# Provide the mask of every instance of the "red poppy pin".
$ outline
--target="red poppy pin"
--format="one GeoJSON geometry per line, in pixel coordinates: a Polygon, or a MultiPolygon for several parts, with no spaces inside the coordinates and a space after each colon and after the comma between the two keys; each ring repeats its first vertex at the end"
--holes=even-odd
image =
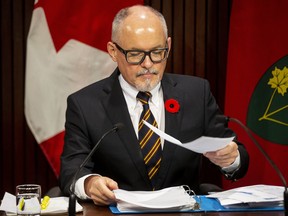
{"type": "Polygon", "coordinates": [[[165,104],[165,108],[168,112],[172,113],[176,113],[179,112],[180,106],[180,105],[177,100],[173,99],[170,99],[166,100],[165,104]]]}

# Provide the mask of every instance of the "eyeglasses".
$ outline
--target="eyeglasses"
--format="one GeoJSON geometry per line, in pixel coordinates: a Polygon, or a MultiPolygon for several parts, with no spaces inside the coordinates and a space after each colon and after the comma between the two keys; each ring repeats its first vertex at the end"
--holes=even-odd
{"type": "Polygon", "coordinates": [[[137,65],[142,63],[146,57],[148,55],[153,63],[159,63],[163,61],[167,58],[168,54],[168,49],[167,47],[163,48],[159,48],[148,51],[138,50],[125,50],[118,45],[118,44],[114,42],[118,50],[124,54],[127,62],[134,65],[137,65]]]}

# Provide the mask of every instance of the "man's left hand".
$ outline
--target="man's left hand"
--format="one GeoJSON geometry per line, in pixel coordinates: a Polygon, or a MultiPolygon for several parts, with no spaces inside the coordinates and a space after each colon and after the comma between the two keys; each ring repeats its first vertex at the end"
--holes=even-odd
{"type": "Polygon", "coordinates": [[[238,150],[238,145],[234,142],[232,142],[222,149],[215,151],[211,152],[207,152],[203,154],[206,157],[213,163],[221,167],[221,168],[230,166],[236,159],[239,153],[238,150]]]}

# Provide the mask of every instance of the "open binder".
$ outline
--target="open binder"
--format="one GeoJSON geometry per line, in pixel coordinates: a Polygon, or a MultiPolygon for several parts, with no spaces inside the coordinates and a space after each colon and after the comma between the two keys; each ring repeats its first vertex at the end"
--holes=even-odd
{"type": "Polygon", "coordinates": [[[194,209],[196,210],[191,209],[187,209],[177,210],[166,209],[158,210],[156,211],[152,209],[140,210],[134,210],[126,211],[124,212],[119,210],[116,205],[113,205],[109,206],[110,209],[113,214],[122,214],[135,213],[133,214],[140,213],[147,213],[160,212],[164,213],[183,212],[237,212],[258,211],[284,211],[284,207],[283,206],[273,207],[269,207],[253,208],[249,207],[231,208],[226,208],[221,205],[216,198],[208,198],[205,196],[197,196],[200,201],[200,209],[194,209]]]}
{"type": "MultiPolygon", "coordinates": [[[[217,195],[213,198],[208,196],[197,196],[188,188],[185,189],[185,186],[177,186],[163,189],[158,191],[127,191],[119,189],[114,191],[115,195],[117,199],[117,204],[113,205],[109,207],[113,214],[136,213],[147,213],[160,212],[164,213],[167,212],[171,213],[176,212],[232,212],[255,211],[283,211],[284,209],[283,205],[267,205],[263,206],[257,205],[235,205],[231,208],[221,205],[220,200],[216,199],[217,195]]],[[[246,187],[249,189],[253,188],[258,188],[259,185],[246,187]]],[[[236,191],[244,188],[237,188],[236,191]]],[[[218,193],[221,195],[222,192],[218,193]]]]}

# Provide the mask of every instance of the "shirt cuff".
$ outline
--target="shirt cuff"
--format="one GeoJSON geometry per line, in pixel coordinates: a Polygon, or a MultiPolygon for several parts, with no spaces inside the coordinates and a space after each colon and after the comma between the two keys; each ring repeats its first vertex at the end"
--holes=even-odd
{"type": "Polygon", "coordinates": [[[80,199],[84,200],[91,199],[85,192],[84,183],[85,179],[92,175],[99,176],[101,175],[93,174],[88,174],[90,175],[86,175],[80,178],[76,181],[75,188],[75,195],[80,199]]]}
{"type": "Polygon", "coordinates": [[[226,167],[223,167],[222,170],[223,171],[226,173],[231,173],[236,170],[237,170],[240,165],[240,154],[238,150],[238,155],[234,162],[230,165],[226,167]]]}

